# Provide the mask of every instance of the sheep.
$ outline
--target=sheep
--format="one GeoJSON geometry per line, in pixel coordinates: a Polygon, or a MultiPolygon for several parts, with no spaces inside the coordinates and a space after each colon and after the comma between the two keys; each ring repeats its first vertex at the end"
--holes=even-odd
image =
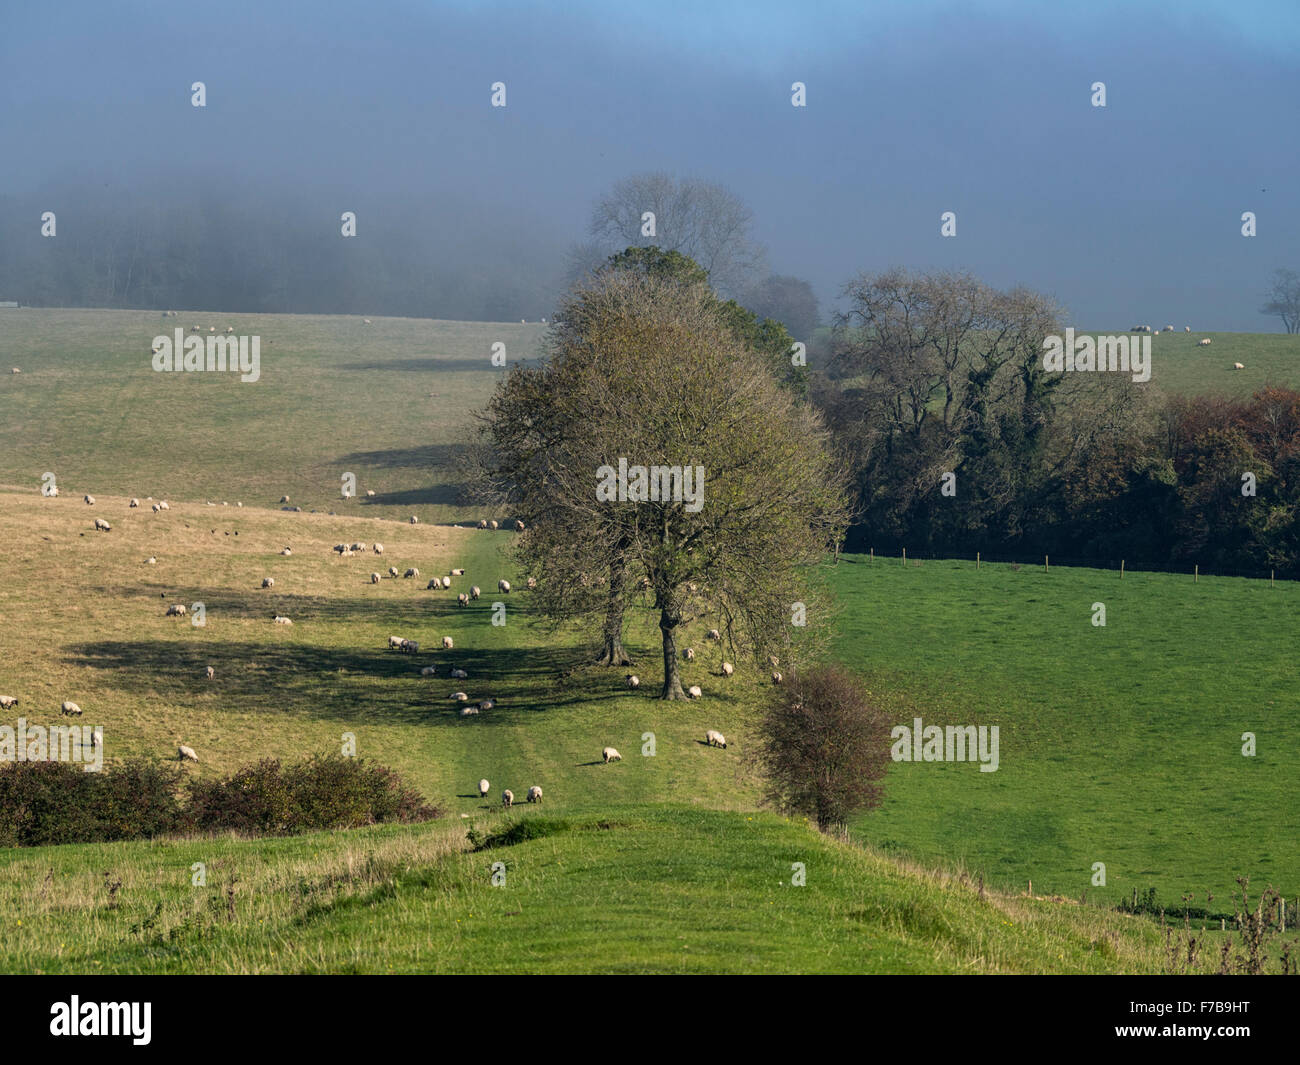
{"type": "Polygon", "coordinates": [[[469,698],[466,692],[458,691],[451,694],[448,698],[452,701],[461,702],[467,702],[469,698]]]}
{"type": "Polygon", "coordinates": [[[92,495],[87,494],[83,497],[84,501],[87,505],[94,505],[96,501],[92,495]]]}
{"type": "Polygon", "coordinates": [[[61,713],[64,715],[70,715],[81,716],[82,710],[76,702],[68,701],[63,701],[61,704],[61,713]]]}
{"type": "Polygon", "coordinates": [[[1185,330],[1186,334],[1191,332],[1189,324],[1188,326],[1185,326],[1185,330]]]}
{"type": "Polygon", "coordinates": [[[526,581],[526,587],[530,590],[535,590],[537,586],[537,582],[536,578],[532,577],[528,577],[526,581]]]}
{"type": "Polygon", "coordinates": [[[209,334],[216,334],[216,326],[209,326],[208,330],[209,334]]]}
{"type": "Polygon", "coordinates": [[[133,497],[129,501],[129,508],[138,508],[140,505],[138,498],[133,497]]]}
{"type": "Polygon", "coordinates": [[[451,585],[451,579],[448,575],[441,578],[441,587],[444,589],[450,589],[451,585]]]}
{"type": "Polygon", "coordinates": [[[721,635],[718,629],[709,629],[706,635],[708,639],[715,641],[721,641],[721,635]]]}
{"type": "Polygon", "coordinates": [[[773,671],[771,675],[771,680],[774,685],[780,685],[783,681],[783,674],[778,671],[773,671]]]}
{"type": "Polygon", "coordinates": [[[1208,346],[1212,343],[1210,338],[1205,338],[1198,341],[1198,346],[1208,346]]]}
{"type": "Polygon", "coordinates": [[[459,607],[463,607],[467,606],[469,602],[469,596],[465,593],[459,593],[457,597],[457,604],[459,607]]]}
{"type": "Polygon", "coordinates": [[[369,498],[374,498],[376,495],[375,491],[367,489],[366,492],[366,496],[369,498]]]}
{"type": "Polygon", "coordinates": [[[274,587],[274,578],[270,577],[266,577],[262,579],[261,588],[270,588],[274,587]]]}
{"type": "Polygon", "coordinates": [[[373,552],[377,555],[382,555],[384,552],[384,546],[380,543],[373,543],[372,548],[373,552]]]}
{"type": "Polygon", "coordinates": [[[195,325],[190,328],[190,333],[197,333],[201,332],[200,326],[195,325]]]}
{"type": "Polygon", "coordinates": [[[343,555],[348,552],[348,546],[343,543],[338,543],[333,546],[332,551],[341,555],[343,555]]]}
{"type": "Polygon", "coordinates": [[[633,674],[629,674],[626,678],[626,682],[629,689],[637,689],[640,683],[639,679],[640,678],[633,674]]]}
{"type": "Polygon", "coordinates": [[[774,669],[779,667],[779,661],[776,655],[769,655],[768,660],[769,665],[774,669]]]}
{"type": "Polygon", "coordinates": [[[526,798],[529,803],[541,803],[543,794],[541,786],[531,786],[528,790],[526,798]]]}
{"type": "Polygon", "coordinates": [[[15,697],[6,695],[0,695],[0,708],[8,709],[11,708],[17,704],[19,700],[15,697]]]}
{"type": "Polygon", "coordinates": [[[370,575],[370,580],[372,584],[376,584],[380,583],[381,579],[381,574],[377,572],[372,572],[370,575]]]}
{"type": "Polygon", "coordinates": [[[144,564],[155,565],[157,562],[156,556],[151,556],[145,560],[144,564]]]}
{"type": "Polygon", "coordinates": [[[459,577],[465,575],[465,571],[462,567],[461,569],[453,569],[449,571],[449,576],[459,577]]]}
{"type": "Polygon", "coordinates": [[[727,745],[725,737],[716,730],[710,729],[706,731],[706,745],[719,747],[726,749],[727,745]]]}
{"type": "Polygon", "coordinates": [[[510,585],[509,581],[505,579],[501,579],[498,583],[498,590],[505,593],[510,593],[510,585]]]}
{"type": "Polygon", "coordinates": [[[19,368],[15,367],[11,369],[11,374],[19,374],[23,371],[19,368]]]}
{"type": "Polygon", "coordinates": [[[408,639],[404,639],[401,646],[401,650],[406,653],[415,654],[419,652],[419,645],[417,641],[408,639]]]}
{"type": "Polygon", "coordinates": [[[350,549],[354,552],[363,553],[367,550],[367,545],[363,542],[355,542],[350,545],[350,549]]]}
{"type": "Polygon", "coordinates": [[[186,607],[182,604],[173,604],[167,608],[165,616],[184,616],[187,612],[186,607]]]}
{"type": "Polygon", "coordinates": [[[280,504],[286,504],[290,503],[290,497],[287,495],[283,495],[280,499],[280,504]]]}
{"type": "Polygon", "coordinates": [[[449,636],[444,636],[442,639],[442,645],[444,649],[453,649],[453,638],[449,636]]]}
{"type": "Polygon", "coordinates": [[[481,594],[481,590],[479,586],[476,585],[471,587],[470,594],[471,599],[477,600],[481,594]]]}
{"type": "Polygon", "coordinates": [[[1239,362],[1235,362],[1233,366],[1233,370],[1244,370],[1244,364],[1239,362]]]}
{"type": "Polygon", "coordinates": [[[504,807],[508,808],[513,804],[514,798],[513,793],[508,789],[503,791],[502,796],[502,802],[504,807]]]}
{"type": "Polygon", "coordinates": [[[274,623],[283,625],[292,626],[293,624],[292,620],[285,616],[280,616],[278,615],[274,617],[274,623]]]}
{"type": "Polygon", "coordinates": [[[490,520],[488,524],[489,529],[494,531],[499,528],[498,522],[495,520],[490,520]]]}
{"type": "Polygon", "coordinates": [[[693,661],[695,658],[695,653],[693,649],[688,647],[683,650],[682,655],[685,661],[693,661]]]}
{"type": "Polygon", "coordinates": [[[158,504],[158,508],[163,511],[170,510],[169,505],[166,500],[161,500],[158,504]]]}
{"type": "Polygon", "coordinates": [[[723,676],[728,677],[732,676],[734,673],[734,665],[728,662],[723,662],[721,668],[721,672],[723,676]]]}
{"type": "Polygon", "coordinates": [[[51,485],[47,494],[50,497],[56,497],[61,493],[57,485],[51,485]]]}
{"type": "Polygon", "coordinates": [[[110,532],[112,528],[111,524],[107,521],[103,519],[97,518],[94,523],[94,528],[98,531],[110,532]]]}
{"type": "Polygon", "coordinates": [[[698,686],[690,686],[687,691],[688,696],[693,699],[697,699],[702,698],[702,689],[698,686]]]}
{"type": "Polygon", "coordinates": [[[477,524],[477,528],[481,530],[486,530],[488,527],[488,522],[484,519],[480,519],[477,524]]]}
{"type": "Polygon", "coordinates": [[[418,524],[419,520],[417,516],[413,515],[409,518],[409,523],[413,525],[418,524]]]}
{"type": "Polygon", "coordinates": [[[457,668],[451,670],[450,675],[451,679],[468,679],[468,673],[463,669],[457,668]]]}
{"type": "Polygon", "coordinates": [[[230,326],[227,326],[225,332],[228,336],[234,333],[234,328],[230,326]]]}
{"type": "Polygon", "coordinates": [[[215,671],[213,666],[210,665],[206,667],[206,678],[210,680],[215,678],[215,671]]]}
{"type": "Polygon", "coordinates": [[[475,706],[467,706],[462,707],[459,711],[459,716],[462,717],[474,716],[479,714],[479,708],[475,706]]]}
{"type": "Polygon", "coordinates": [[[490,699],[481,701],[478,705],[478,709],[481,711],[489,711],[493,709],[495,704],[493,700],[490,699]]]}
{"type": "Polygon", "coordinates": [[[432,676],[436,675],[436,667],[431,665],[420,668],[420,676],[432,676]]]}
{"type": "Polygon", "coordinates": [[[1172,325],[1167,325],[1164,327],[1164,331],[1173,332],[1175,327],[1172,325]]]}
{"type": "Polygon", "coordinates": [[[526,530],[525,523],[521,520],[516,520],[515,524],[516,530],[521,532],[526,530]]]}
{"type": "Polygon", "coordinates": [[[188,760],[197,763],[199,760],[194,750],[188,746],[181,744],[177,747],[178,753],[178,762],[182,762],[188,760]]]}
{"type": "Polygon", "coordinates": [[[158,503],[154,503],[151,508],[154,513],[158,513],[161,509],[161,507],[158,503]]]}
{"type": "Polygon", "coordinates": [[[490,789],[490,783],[486,778],[480,780],[478,785],[479,789],[480,798],[486,797],[490,789]]]}
{"type": "Polygon", "coordinates": [[[604,764],[608,764],[613,761],[622,761],[622,756],[615,748],[606,746],[602,750],[602,757],[604,764]]]}
{"type": "Polygon", "coordinates": [[[388,573],[391,578],[399,578],[399,572],[396,567],[389,566],[388,573]]]}

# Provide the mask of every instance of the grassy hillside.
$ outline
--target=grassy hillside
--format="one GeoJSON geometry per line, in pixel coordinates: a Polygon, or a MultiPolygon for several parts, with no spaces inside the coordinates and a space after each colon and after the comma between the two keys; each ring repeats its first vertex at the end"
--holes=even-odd
{"type": "MultiPolygon", "coordinates": [[[[1152,384],[1165,392],[1187,394],[1221,393],[1244,399],[1266,385],[1300,386],[1300,336],[1281,333],[1250,333],[1184,332],[1180,324],[1175,332],[1152,335],[1152,384]],[[1213,342],[1202,348],[1197,342],[1206,337],[1213,342]],[[1237,372],[1232,365],[1240,361],[1246,368],[1237,372]]],[[[1089,330],[1090,335],[1126,333],[1121,330],[1089,330]]]]}
{"type": "Polygon", "coordinates": [[[1211,891],[1224,907],[1238,875],[1249,875],[1256,890],[1270,883],[1293,898],[1300,890],[1300,854],[1288,843],[1300,834],[1300,682],[1295,671],[1293,634],[1300,607],[1300,584],[1142,573],[1035,567],[928,561],[921,566],[854,557],[841,564],[835,581],[846,610],[837,627],[839,656],[864,672],[901,722],[1000,725],[1000,769],[984,774],[973,764],[899,763],[890,768],[885,806],[855,826],[864,839],[929,860],[958,860],[1001,883],[1113,900],[1153,885],[1165,903],[1211,891]],[[1106,863],[1107,887],[1091,887],[1092,864],[1106,863]],[[1256,733],[1258,754],[1244,758],[1241,736],[1256,733]],[[1090,622],[1097,601],[1107,610],[1105,628],[1090,622]]]}
{"type": "Polygon", "coordinates": [[[385,828],[262,841],[202,840],[47,848],[38,852],[0,851],[0,910],[10,917],[0,952],[0,972],[224,973],[293,972],[600,972],[604,973],[909,972],[1128,972],[1159,970],[1162,938],[1152,923],[1065,902],[978,895],[974,886],[909,869],[774,816],[611,804],[600,816],[560,819],[532,810],[482,818],[488,830],[520,822],[533,826],[537,839],[474,853],[465,849],[464,824],[385,828]],[[191,867],[205,862],[208,884],[195,888],[191,867]],[[805,865],[806,886],[790,885],[795,862],[805,865]],[[504,863],[504,885],[491,885],[494,862],[504,863]]]}

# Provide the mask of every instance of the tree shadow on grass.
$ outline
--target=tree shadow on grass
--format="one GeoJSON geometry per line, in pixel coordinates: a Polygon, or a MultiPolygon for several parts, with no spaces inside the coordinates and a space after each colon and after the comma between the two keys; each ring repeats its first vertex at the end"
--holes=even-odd
{"type": "MultiPolygon", "coordinates": [[[[405,372],[425,373],[462,372],[496,373],[486,354],[480,358],[460,358],[429,356],[413,358],[377,360],[362,363],[346,362],[334,364],[333,369],[352,372],[365,371],[405,372]]],[[[511,356],[511,365],[538,365],[541,361],[538,357],[511,356]]]]}

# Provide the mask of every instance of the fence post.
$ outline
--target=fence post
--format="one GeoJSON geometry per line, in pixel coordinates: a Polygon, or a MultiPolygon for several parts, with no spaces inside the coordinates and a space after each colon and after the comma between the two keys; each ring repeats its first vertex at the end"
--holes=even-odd
{"type": "Polygon", "coordinates": [[[870,547],[870,562],[874,564],[874,547],[870,547]]]}
{"type": "Polygon", "coordinates": [[[1049,556],[1045,555],[1045,572],[1050,572],[1049,565],[1049,556]]]}
{"type": "Polygon", "coordinates": [[[1121,580],[1123,579],[1125,566],[1125,560],[1121,559],[1121,569],[1120,576],[1121,580]]]}
{"type": "Polygon", "coordinates": [[[977,570],[979,570],[980,566],[980,552],[977,551],[977,570]]]}
{"type": "Polygon", "coordinates": [[[907,558],[906,553],[906,549],[904,546],[902,549],[902,564],[905,568],[907,558]]]}
{"type": "Polygon", "coordinates": [[[1196,564],[1194,571],[1194,583],[1198,583],[1199,579],[1199,564],[1196,564]]]}

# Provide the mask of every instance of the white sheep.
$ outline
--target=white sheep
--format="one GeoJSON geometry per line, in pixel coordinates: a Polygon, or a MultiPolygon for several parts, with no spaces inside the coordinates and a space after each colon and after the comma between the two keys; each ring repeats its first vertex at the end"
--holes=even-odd
{"type": "Polygon", "coordinates": [[[690,698],[695,699],[702,698],[702,689],[696,685],[688,688],[687,693],[690,698]]]}
{"type": "Polygon", "coordinates": [[[160,504],[154,503],[151,508],[154,513],[158,513],[161,509],[160,504]]]}
{"type": "Polygon", "coordinates": [[[769,665],[774,669],[779,667],[779,661],[776,655],[768,655],[768,661],[769,665]]]}
{"type": "Polygon", "coordinates": [[[228,336],[234,333],[234,327],[228,326],[225,331],[228,336]]]}
{"type": "Polygon", "coordinates": [[[484,519],[480,519],[477,524],[477,528],[481,530],[486,530],[488,527],[488,522],[484,519]]]}
{"type": "Polygon", "coordinates": [[[1191,332],[1189,324],[1188,326],[1185,326],[1185,330],[1186,334],[1191,332]]]}
{"type": "Polygon", "coordinates": [[[174,604],[169,606],[165,616],[184,616],[187,612],[186,607],[182,604],[174,604]]]}
{"type": "Polygon", "coordinates": [[[709,629],[706,635],[708,639],[715,641],[720,641],[722,637],[718,629],[709,629]]]}
{"type": "Polygon", "coordinates": [[[287,495],[283,495],[279,502],[282,504],[288,504],[290,501],[290,497],[287,495]]]}
{"type": "Polygon", "coordinates": [[[155,565],[157,562],[156,556],[151,556],[145,560],[144,564],[155,565]]]}
{"type": "Polygon", "coordinates": [[[403,639],[400,649],[404,652],[407,653],[415,654],[419,652],[419,645],[417,641],[407,639],[403,639]]]}
{"type": "Polygon", "coordinates": [[[286,546],[281,550],[280,555],[286,557],[293,555],[290,547],[286,546]]]}
{"type": "Polygon", "coordinates": [[[409,518],[409,523],[413,525],[418,524],[419,520],[417,516],[413,515],[409,518]]]}
{"type": "Polygon", "coordinates": [[[526,798],[529,803],[541,803],[543,795],[541,786],[531,786],[528,790],[526,798]]]}
{"type": "Polygon", "coordinates": [[[441,585],[443,589],[450,589],[451,585],[451,579],[448,575],[441,578],[441,585]]]}
{"type": "Polygon", "coordinates": [[[372,584],[376,584],[380,583],[381,579],[381,574],[377,572],[372,572],[370,575],[370,579],[372,584]]]}
{"type": "Polygon", "coordinates": [[[1234,370],[1244,370],[1244,364],[1239,362],[1235,362],[1233,366],[1234,370]]]}
{"type": "Polygon", "coordinates": [[[491,711],[495,705],[493,700],[489,699],[488,700],[484,700],[479,703],[478,707],[480,711],[491,711]]]}
{"type": "Polygon", "coordinates": [[[373,552],[377,555],[382,555],[384,552],[384,546],[380,543],[374,543],[372,547],[373,552]]]}
{"type": "Polygon", "coordinates": [[[432,676],[436,675],[436,667],[431,665],[420,668],[420,676],[432,676]]]}
{"type": "Polygon", "coordinates": [[[532,577],[528,577],[526,581],[526,587],[530,590],[534,590],[537,586],[537,582],[536,578],[532,577]]]}
{"type": "Polygon", "coordinates": [[[778,671],[773,671],[771,675],[771,680],[774,685],[780,685],[783,681],[783,674],[778,671]]]}
{"type": "Polygon", "coordinates": [[[388,573],[391,578],[399,578],[399,572],[396,567],[389,566],[388,573]]]}
{"type": "Polygon", "coordinates": [[[206,678],[210,680],[215,678],[215,670],[213,666],[210,665],[206,667],[206,678]]]}
{"type": "Polygon", "coordinates": [[[82,710],[76,702],[68,701],[63,701],[61,704],[61,713],[64,715],[72,715],[81,716],[82,710]]]}
{"type": "Polygon", "coordinates": [[[92,495],[87,494],[83,497],[84,501],[87,505],[94,505],[96,501],[92,495]]]}
{"type": "Polygon", "coordinates": [[[274,578],[270,577],[266,577],[262,579],[261,588],[270,588],[274,587],[274,578]]]}
{"type": "Polygon", "coordinates": [[[516,520],[515,527],[516,525],[516,530],[521,532],[525,530],[526,527],[524,522],[521,520],[516,520]]]}
{"type": "Polygon", "coordinates": [[[418,578],[420,574],[418,568],[414,567],[409,567],[405,572],[403,576],[406,578],[418,578]]]}
{"type": "Polygon", "coordinates": [[[716,730],[711,729],[706,731],[706,745],[720,747],[724,749],[727,747],[726,739],[721,733],[716,730]]]}
{"type": "Polygon", "coordinates": [[[464,669],[456,668],[451,670],[450,675],[451,679],[468,679],[468,673],[464,669]]]}
{"type": "Polygon", "coordinates": [[[513,804],[514,798],[513,793],[508,789],[503,791],[502,796],[502,800],[503,806],[508,808],[513,804]]]}
{"type": "Polygon", "coordinates": [[[459,607],[463,607],[467,606],[469,602],[469,596],[465,593],[459,593],[457,597],[457,603],[459,607]]]}
{"type": "Polygon", "coordinates": [[[19,700],[15,697],[6,695],[0,695],[0,708],[8,709],[11,708],[17,704],[19,700]]]}
{"type": "Polygon", "coordinates": [[[138,498],[133,497],[129,501],[129,508],[138,508],[140,504],[138,498]]]}
{"type": "Polygon", "coordinates": [[[187,760],[197,763],[199,760],[196,753],[191,747],[182,744],[177,747],[178,753],[178,763],[187,760]]]}
{"type": "Polygon", "coordinates": [[[280,616],[278,615],[274,617],[274,623],[283,625],[292,626],[293,624],[292,620],[285,616],[280,616]]]}
{"type": "Polygon", "coordinates": [[[458,569],[453,569],[449,572],[450,576],[464,576],[466,571],[462,568],[458,569]]]}
{"type": "Polygon", "coordinates": [[[161,510],[166,511],[170,509],[167,500],[160,500],[157,507],[161,510]]]}
{"type": "Polygon", "coordinates": [[[355,542],[350,545],[352,551],[357,552],[363,552],[367,550],[367,545],[363,542],[355,542]]]}
{"type": "Polygon", "coordinates": [[[607,764],[613,761],[619,761],[623,759],[621,755],[614,747],[604,747],[602,750],[602,758],[604,763],[607,764]]]}
{"type": "Polygon", "coordinates": [[[110,532],[112,528],[111,524],[107,521],[98,517],[94,523],[94,528],[98,531],[110,532]]]}
{"type": "Polygon", "coordinates": [[[435,577],[430,579],[426,586],[426,590],[441,589],[441,578],[435,577]]]}
{"type": "Polygon", "coordinates": [[[369,498],[374,498],[376,495],[375,491],[367,489],[366,492],[366,496],[369,498]]]}
{"type": "Polygon", "coordinates": [[[19,374],[22,372],[20,368],[15,367],[11,369],[11,374],[19,374]]]}
{"type": "Polygon", "coordinates": [[[687,661],[693,661],[695,658],[695,653],[693,649],[688,647],[682,651],[683,658],[687,661]]]}
{"type": "Polygon", "coordinates": [[[1212,343],[1210,338],[1204,338],[1198,341],[1198,346],[1208,346],[1212,343]]]}
{"type": "Polygon", "coordinates": [[[490,784],[488,780],[484,778],[478,782],[480,797],[486,797],[490,789],[490,784]]]}
{"type": "Polygon", "coordinates": [[[451,694],[448,698],[452,701],[463,702],[467,702],[469,698],[467,694],[462,691],[458,691],[451,694]]]}
{"type": "Polygon", "coordinates": [[[459,712],[459,717],[465,717],[477,715],[479,714],[479,708],[475,706],[467,706],[462,707],[459,712]]]}
{"type": "Polygon", "coordinates": [[[449,636],[444,636],[442,639],[442,645],[444,649],[453,649],[453,638],[449,636]]]}
{"type": "Polygon", "coordinates": [[[498,582],[499,591],[506,593],[510,593],[510,584],[508,580],[502,579],[498,582]]]}
{"type": "Polygon", "coordinates": [[[734,674],[734,665],[728,662],[723,662],[721,668],[722,676],[729,677],[734,674]]]}
{"type": "Polygon", "coordinates": [[[629,689],[637,689],[640,683],[639,679],[636,675],[630,674],[626,678],[626,682],[629,689]]]}
{"type": "Polygon", "coordinates": [[[481,589],[476,585],[471,587],[470,594],[471,599],[477,600],[481,594],[481,589]]]}

